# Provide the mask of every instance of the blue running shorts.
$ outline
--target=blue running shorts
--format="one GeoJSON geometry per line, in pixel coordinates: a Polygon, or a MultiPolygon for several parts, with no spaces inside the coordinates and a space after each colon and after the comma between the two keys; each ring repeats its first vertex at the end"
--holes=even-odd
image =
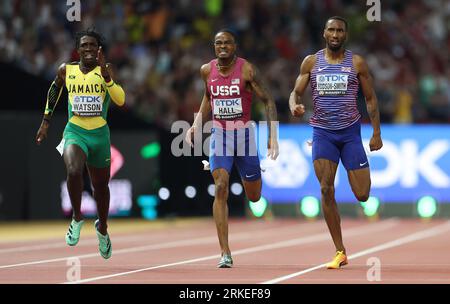
{"type": "Polygon", "coordinates": [[[261,178],[261,172],[255,137],[255,133],[253,129],[249,128],[245,128],[233,130],[227,130],[219,128],[213,128],[210,139],[210,153],[209,160],[211,173],[218,168],[224,168],[230,175],[232,168],[234,162],[242,179],[248,181],[255,181],[261,178]]]}
{"type": "Polygon", "coordinates": [[[340,158],[344,166],[347,171],[365,168],[369,166],[368,159],[362,143],[361,134],[361,125],[359,120],[357,122],[346,128],[338,130],[329,130],[317,127],[313,127],[312,157],[313,161],[317,159],[325,159],[330,160],[338,164],[340,158]]]}

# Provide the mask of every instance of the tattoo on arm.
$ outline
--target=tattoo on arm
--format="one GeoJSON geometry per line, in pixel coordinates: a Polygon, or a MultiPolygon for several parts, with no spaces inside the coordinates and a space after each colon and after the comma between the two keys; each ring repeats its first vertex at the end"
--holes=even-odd
{"type": "Polygon", "coordinates": [[[268,121],[268,124],[271,125],[271,122],[277,122],[277,112],[275,102],[269,91],[265,82],[261,76],[261,74],[257,68],[253,65],[253,76],[251,81],[251,85],[255,93],[261,100],[265,104],[265,108],[268,121]]]}

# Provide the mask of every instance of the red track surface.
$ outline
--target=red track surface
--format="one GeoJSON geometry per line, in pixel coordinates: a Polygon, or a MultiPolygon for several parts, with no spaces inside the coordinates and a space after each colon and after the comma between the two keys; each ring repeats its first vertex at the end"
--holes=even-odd
{"type": "Polygon", "coordinates": [[[113,252],[111,259],[105,260],[100,257],[95,236],[84,231],[92,228],[89,222],[84,226],[79,244],[75,247],[67,247],[64,242],[65,230],[61,230],[61,238],[29,241],[1,241],[0,246],[0,283],[66,283],[70,277],[71,258],[78,257],[80,264],[81,283],[97,283],[110,284],[121,283],[172,284],[287,283],[291,284],[306,283],[416,283],[450,284],[450,222],[446,220],[436,220],[425,222],[414,219],[385,219],[374,222],[344,218],[342,222],[344,242],[349,256],[349,264],[338,270],[327,270],[321,264],[328,262],[334,254],[334,248],[324,220],[311,222],[295,219],[255,220],[230,220],[230,243],[235,265],[232,269],[219,269],[215,267],[219,257],[219,247],[213,220],[200,220],[187,225],[154,229],[149,225],[149,229],[114,233],[114,223],[110,223],[113,252]],[[380,263],[380,281],[370,281],[367,276],[373,269],[373,264],[367,265],[368,258],[377,258],[380,263]]]}

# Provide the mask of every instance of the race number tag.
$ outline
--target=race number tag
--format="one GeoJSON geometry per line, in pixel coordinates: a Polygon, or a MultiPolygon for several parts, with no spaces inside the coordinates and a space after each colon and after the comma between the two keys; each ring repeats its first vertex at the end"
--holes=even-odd
{"type": "Polygon", "coordinates": [[[103,101],[102,96],[98,95],[94,96],[85,96],[75,95],[72,100],[72,111],[74,115],[79,116],[101,116],[103,108],[103,101]]]}
{"type": "Polygon", "coordinates": [[[213,99],[214,107],[213,113],[216,120],[217,119],[234,119],[239,118],[243,116],[242,102],[241,98],[231,98],[229,99],[213,99]]]}
{"type": "Polygon", "coordinates": [[[322,74],[316,76],[316,82],[317,86],[316,89],[321,96],[334,96],[345,95],[347,90],[348,82],[348,74],[322,74]]]}

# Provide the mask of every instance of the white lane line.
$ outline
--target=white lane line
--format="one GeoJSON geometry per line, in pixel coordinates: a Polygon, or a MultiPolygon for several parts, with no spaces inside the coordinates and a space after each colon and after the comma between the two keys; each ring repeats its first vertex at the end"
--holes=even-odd
{"type": "MultiPolygon", "coordinates": [[[[396,247],[412,242],[424,239],[438,235],[443,233],[450,229],[450,221],[435,227],[421,231],[399,238],[395,240],[384,243],[356,253],[349,256],[348,255],[348,259],[353,259],[376,252],[396,247]]],[[[322,268],[326,267],[326,263],[324,263],[319,265],[294,273],[287,275],[263,282],[260,284],[273,284],[281,282],[313,271],[322,268]]]]}
{"type": "MultiPolygon", "coordinates": [[[[217,237],[201,237],[203,238],[189,239],[190,238],[158,244],[147,245],[115,250],[114,251],[114,256],[121,254],[154,250],[172,248],[195,245],[206,244],[217,242],[217,237]]],[[[265,229],[268,231],[260,230],[256,232],[246,232],[234,234],[230,236],[230,241],[270,237],[272,235],[277,236],[283,231],[288,230],[299,229],[304,226],[308,228],[315,228],[324,225],[320,222],[314,223],[302,223],[286,227],[286,226],[277,228],[265,229]]],[[[5,265],[0,265],[0,269],[34,265],[57,262],[65,261],[69,258],[76,258],[80,259],[98,257],[100,253],[96,252],[93,253],[75,256],[69,256],[51,259],[33,261],[13,264],[5,265]]],[[[114,238],[111,239],[114,245],[114,238]]]]}
{"type": "MultiPolygon", "coordinates": [[[[238,250],[233,252],[233,256],[249,253],[281,248],[302,245],[302,244],[319,242],[330,239],[330,234],[328,232],[311,235],[311,236],[292,239],[275,243],[238,250]]],[[[219,258],[221,255],[212,255],[193,259],[185,260],[167,264],[160,265],[124,272],[101,276],[70,282],[63,282],[67,284],[75,284],[84,283],[122,276],[157,269],[204,261],[219,258]]],[[[360,226],[352,228],[346,231],[347,238],[349,237],[381,230],[390,229],[399,223],[399,219],[390,219],[382,222],[368,224],[361,227],[360,226]]]]}
{"type": "MultiPolygon", "coordinates": [[[[63,237],[61,241],[41,244],[33,245],[20,246],[0,249],[0,254],[16,252],[25,252],[41,250],[60,248],[65,248],[68,246],[65,242],[63,237]]],[[[165,238],[159,234],[157,239],[148,239],[149,235],[140,235],[138,236],[121,236],[113,237],[112,240],[116,243],[121,241],[125,241],[129,242],[143,240],[155,242],[156,241],[160,241],[160,238],[165,238]]],[[[98,240],[94,237],[90,237],[79,243],[76,247],[82,247],[97,244],[98,240]]],[[[275,228],[265,230],[269,230],[267,231],[282,229],[296,229],[297,226],[302,226],[307,224],[311,225],[311,223],[302,223],[300,224],[296,224],[275,228]]],[[[313,224],[317,224],[321,222],[316,222],[313,224]]],[[[261,230],[256,230],[257,233],[261,230]]],[[[151,231],[148,232],[151,233],[151,231]]]]}

